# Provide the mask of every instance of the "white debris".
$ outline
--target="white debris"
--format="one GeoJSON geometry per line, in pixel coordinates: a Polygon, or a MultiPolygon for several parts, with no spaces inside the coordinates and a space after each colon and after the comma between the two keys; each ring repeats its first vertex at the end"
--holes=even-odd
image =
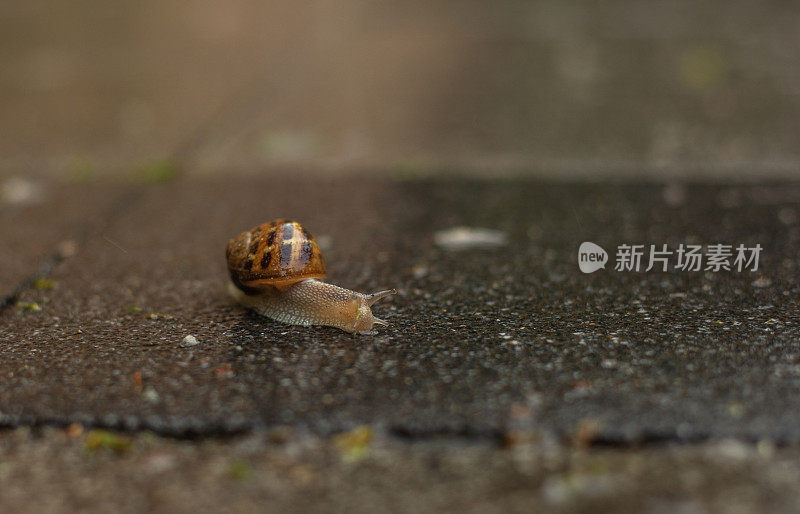
{"type": "Polygon", "coordinates": [[[26,205],[40,203],[45,199],[45,192],[43,188],[40,184],[24,178],[14,177],[5,181],[0,187],[0,203],[15,205],[26,205]]]}
{"type": "Polygon", "coordinates": [[[412,267],[411,271],[414,278],[419,280],[419,279],[423,278],[428,275],[429,271],[428,267],[422,265],[418,265],[412,267]]]}
{"type": "Polygon", "coordinates": [[[759,277],[759,278],[755,280],[750,284],[754,287],[762,288],[763,287],[767,287],[771,285],[772,284],[771,280],[765,277],[759,277]]]}
{"type": "Polygon", "coordinates": [[[436,232],[434,238],[435,244],[440,247],[450,250],[462,250],[476,248],[489,248],[503,246],[507,244],[507,236],[504,232],[496,230],[483,228],[463,227],[456,227],[436,232]]]}
{"type": "Polygon", "coordinates": [[[64,240],[57,244],[56,249],[58,254],[60,258],[66,259],[74,256],[77,252],[78,247],[76,241],[72,240],[64,240]]]}
{"type": "Polygon", "coordinates": [[[191,335],[188,335],[183,339],[182,346],[187,347],[198,345],[199,343],[195,336],[191,335]]]}
{"type": "Polygon", "coordinates": [[[151,388],[153,387],[149,387],[144,390],[143,395],[146,400],[152,403],[154,403],[158,402],[159,398],[159,396],[155,389],[151,388]]]}

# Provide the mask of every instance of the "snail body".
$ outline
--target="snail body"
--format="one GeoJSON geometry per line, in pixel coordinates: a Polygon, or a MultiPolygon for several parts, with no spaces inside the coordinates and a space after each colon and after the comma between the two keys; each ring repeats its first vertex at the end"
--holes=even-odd
{"type": "Polygon", "coordinates": [[[393,289],[367,294],[352,291],[318,280],[325,277],[326,272],[320,249],[314,237],[299,223],[281,219],[260,225],[231,239],[228,243],[226,253],[230,277],[229,292],[242,305],[262,315],[284,323],[298,325],[322,325],[335,327],[351,333],[370,333],[376,325],[389,325],[385,321],[374,316],[370,310],[373,303],[397,291],[393,289]]]}

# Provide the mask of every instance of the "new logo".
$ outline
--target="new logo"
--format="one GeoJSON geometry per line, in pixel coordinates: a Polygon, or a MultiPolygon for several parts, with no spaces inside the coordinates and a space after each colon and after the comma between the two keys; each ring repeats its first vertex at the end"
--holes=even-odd
{"type": "Polygon", "coordinates": [[[580,269],[583,273],[592,273],[604,267],[608,261],[608,254],[603,248],[596,244],[591,242],[583,242],[580,246],[578,252],[578,261],[580,269]]]}

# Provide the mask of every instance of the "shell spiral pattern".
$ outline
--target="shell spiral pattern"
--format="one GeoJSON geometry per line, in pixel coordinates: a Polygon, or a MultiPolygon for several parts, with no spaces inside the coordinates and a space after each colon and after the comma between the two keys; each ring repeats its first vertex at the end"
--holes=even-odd
{"type": "Polygon", "coordinates": [[[297,222],[281,219],[260,225],[233,238],[227,245],[226,252],[228,267],[232,281],[245,292],[256,292],[272,287],[281,287],[312,278],[322,278],[327,274],[318,244],[313,236],[297,222]]]}

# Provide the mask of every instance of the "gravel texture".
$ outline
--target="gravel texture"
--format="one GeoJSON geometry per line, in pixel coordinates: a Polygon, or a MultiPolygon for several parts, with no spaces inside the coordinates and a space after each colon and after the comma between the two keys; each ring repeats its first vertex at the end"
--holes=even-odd
{"type": "Polygon", "coordinates": [[[162,438],[145,433],[132,437],[71,427],[67,430],[39,430],[19,429],[0,432],[0,479],[3,485],[0,509],[10,512],[267,512],[532,512],[783,512],[796,511],[800,501],[796,485],[800,477],[800,453],[796,448],[782,449],[767,443],[750,444],[729,440],[683,445],[660,445],[642,448],[585,448],[546,440],[528,441],[503,447],[455,438],[445,438],[409,444],[365,427],[322,440],[285,429],[220,440],[183,441],[162,438]]]}
{"type": "MultiPolygon", "coordinates": [[[[106,428],[147,429],[166,435],[215,435],[286,425],[324,435],[367,424],[397,436],[463,435],[499,441],[511,434],[543,433],[603,442],[689,441],[719,436],[790,443],[800,440],[798,304],[798,185],[757,186],[552,184],[532,182],[379,181],[365,178],[336,183],[276,177],[260,181],[175,182],[140,190],[127,206],[121,204],[83,237],[75,255],[59,263],[49,275],[53,288],[28,288],[3,310],[0,340],[0,422],[5,426],[78,423],[106,428]],[[235,305],[225,293],[224,247],[228,237],[279,215],[300,220],[323,242],[331,282],[362,291],[396,286],[399,294],[376,305],[376,313],[392,324],[375,336],[353,336],[331,328],[291,327],[258,317],[235,305]],[[621,244],[759,244],[764,248],[758,272],[622,272],[613,270],[614,248],[621,244]],[[434,244],[436,232],[460,226],[498,230],[507,235],[507,245],[454,251],[434,244]],[[586,276],[577,267],[577,249],[582,241],[593,241],[612,253],[607,268],[586,276]],[[190,334],[201,344],[184,344],[190,334]],[[25,309],[33,302],[42,310],[25,309]]],[[[82,205],[100,204],[112,197],[111,186],[82,190],[82,205]]],[[[61,220],[70,209],[54,202],[41,207],[41,220],[61,220]]]]}

